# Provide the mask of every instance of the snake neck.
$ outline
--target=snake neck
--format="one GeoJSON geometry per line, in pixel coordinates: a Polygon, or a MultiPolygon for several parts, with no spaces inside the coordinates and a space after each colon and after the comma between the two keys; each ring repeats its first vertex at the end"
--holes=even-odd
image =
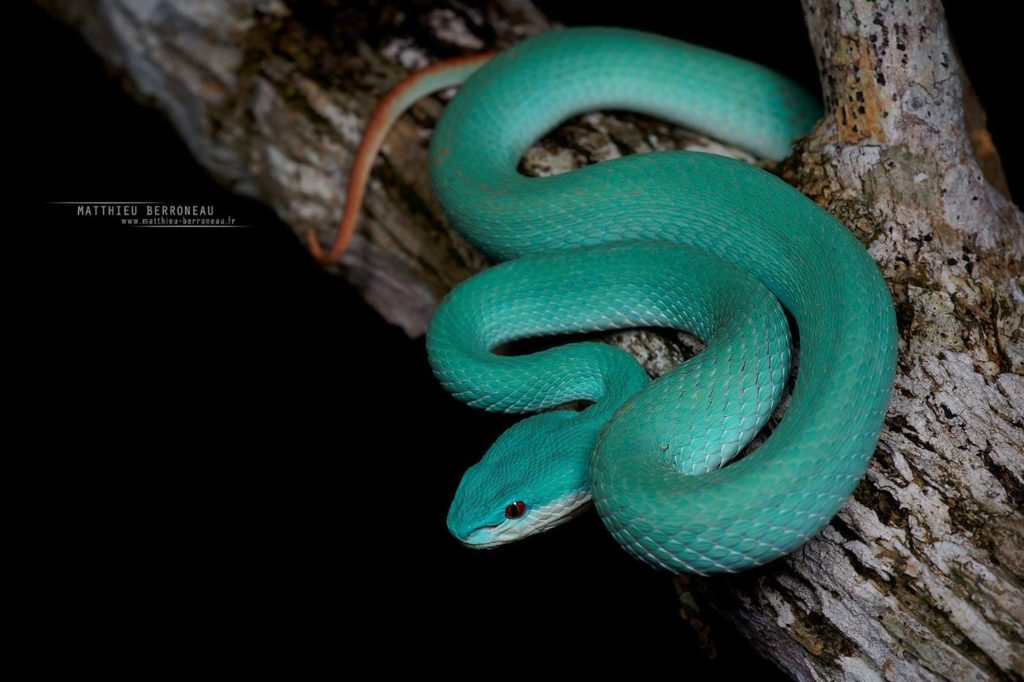
{"type": "Polygon", "coordinates": [[[646,386],[650,380],[645,371],[633,357],[624,351],[609,345],[596,343],[578,344],[577,351],[585,357],[585,362],[593,367],[593,374],[582,379],[577,385],[579,392],[579,400],[593,402],[578,413],[576,427],[583,434],[573,434],[573,438],[583,436],[593,443],[606,423],[615,415],[630,398],[646,386]]]}
{"type": "Polygon", "coordinates": [[[506,384],[513,388],[506,397],[506,412],[523,407],[515,400],[522,390],[546,397],[537,404],[585,400],[594,403],[578,413],[563,409],[542,412],[520,421],[501,435],[477,464],[465,471],[448,516],[449,530],[465,544],[479,548],[495,547],[559,525],[584,509],[591,498],[590,460],[605,424],[625,402],[648,382],[646,374],[633,358],[617,348],[597,343],[576,343],[556,349],[558,357],[552,363],[550,351],[515,357],[492,356],[489,362],[477,362],[470,373],[481,377],[490,374],[517,379],[506,384]],[[509,507],[520,510],[516,518],[505,514],[509,507]]]}

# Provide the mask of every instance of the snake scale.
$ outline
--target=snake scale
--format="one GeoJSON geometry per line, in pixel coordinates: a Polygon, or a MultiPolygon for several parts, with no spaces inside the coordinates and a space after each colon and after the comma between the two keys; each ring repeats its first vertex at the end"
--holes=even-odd
{"type": "Polygon", "coordinates": [[[360,157],[364,176],[387,127],[416,97],[465,81],[439,122],[430,146],[431,177],[441,205],[468,241],[501,263],[456,287],[437,310],[428,331],[427,352],[437,378],[460,400],[492,411],[539,412],[513,425],[463,477],[448,516],[449,530],[466,545],[489,548],[553,527],[594,503],[605,526],[628,553],[658,568],[704,574],[744,570],[792,552],[828,523],[853,491],[873,454],[893,384],[897,335],[891,296],[870,255],[842,224],[783,181],[752,165],[712,154],[672,151],[623,157],[552,177],[528,178],[516,171],[521,154],[538,138],[571,115],[602,109],[623,109],[653,115],[712,136],[768,159],[782,159],[820,117],[820,105],[796,84],[757,64],[660,36],[626,29],[578,28],[539,35],[498,54],[450,61],[425,71],[396,90],[381,109],[360,157]],[[627,327],[666,327],[692,332],[707,344],[703,351],[653,382],[630,354],[604,343],[578,340],[525,355],[502,354],[499,347],[519,339],[627,327]],[[758,449],[731,463],[776,409],[790,370],[790,325],[783,310],[792,315],[799,343],[799,374],[781,422],[758,449]],[[583,410],[554,409],[582,401],[583,410]]]}

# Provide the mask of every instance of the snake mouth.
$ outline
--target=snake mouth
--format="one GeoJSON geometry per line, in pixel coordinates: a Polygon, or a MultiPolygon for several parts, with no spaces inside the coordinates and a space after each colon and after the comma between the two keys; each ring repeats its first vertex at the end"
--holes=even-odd
{"type": "Polygon", "coordinates": [[[591,499],[590,490],[580,490],[552,503],[529,510],[525,516],[515,519],[506,520],[498,524],[480,526],[463,536],[457,536],[458,540],[466,546],[475,549],[491,549],[514,542],[528,536],[547,531],[575,517],[586,509],[591,499]]]}
{"type": "Polygon", "coordinates": [[[507,539],[495,538],[495,530],[504,524],[482,526],[472,531],[464,537],[458,539],[465,546],[475,549],[492,549],[498,546],[514,541],[515,538],[507,539]]]}

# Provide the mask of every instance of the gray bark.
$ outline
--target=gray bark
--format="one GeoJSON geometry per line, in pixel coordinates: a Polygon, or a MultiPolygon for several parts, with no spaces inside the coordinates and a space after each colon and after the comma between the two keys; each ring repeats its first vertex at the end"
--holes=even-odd
{"type": "Polygon", "coordinates": [[[901,335],[897,384],[880,443],[866,478],[832,525],[782,566],[762,575],[738,577],[719,602],[732,621],[797,678],[977,679],[1024,674],[1023,522],[1024,401],[1021,279],[1024,219],[1005,194],[999,164],[950,41],[939,2],[875,3],[804,0],[805,11],[829,113],[782,169],[782,175],[844,221],[866,244],[894,293],[901,335]]]}
{"type": "MultiPolygon", "coordinates": [[[[1008,198],[996,151],[984,127],[984,115],[955,56],[938,1],[883,2],[803,0],[826,97],[827,116],[776,171],[845,222],[869,248],[893,290],[902,335],[896,391],[876,455],[865,479],[835,520],[801,550],[770,566],[725,580],[677,579],[684,612],[698,630],[709,607],[723,614],[769,658],[797,679],[985,679],[1024,676],[1024,453],[1024,217],[1008,198]]],[[[345,175],[362,128],[378,99],[407,72],[446,56],[511,44],[552,26],[527,0],[494,0],[478,7],[451,0],[332,10],[326,25],[301,16],[282,1],[40,0],[41,5],[76,26],[139,98],[165,112],[202,165],[235,191],[268,202],[299,235],[312,227],[326,245],[340,216],[345,175]]],[[[339,270],[385,318],[413,335],[422,333],[440,296],[488,263],[452,231],[429,192],[425,146],[446,96],[424,100],[396,126],[376,167],[361,225],[339,270]]],[[[570,121],[524,155],[523,170],[535,174],[559,172],[628,153],[674,148],[720,148],[712,142],[642,117],[590,114],[570,121]]],[[[693,348],[663,335],[629,332],[614,337],[658,374],[693,348]]]]}

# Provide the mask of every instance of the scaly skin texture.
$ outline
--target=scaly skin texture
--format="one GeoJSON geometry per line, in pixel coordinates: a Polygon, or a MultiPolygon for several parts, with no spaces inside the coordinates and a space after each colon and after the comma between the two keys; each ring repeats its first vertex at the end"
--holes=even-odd
{"type": "Polygon", "coordinates": [[[525,178],[515,168],[526,147],[561,120],[584,111],[617,107],[648,113],[700,130],[768,158],[781,158],[819,116],[819,106],[795,84],[755,64],[650,34],[614,29],[572,29],[538,36],[497,56],[467,81],[439,123],[431,147],[432,178],[442,206],[470,241],[494,258],[513,261],[471,279],[446,299],[428,333],[428,350],[437,375],[461,400],[493,409],[528,412],[581,398],[595,403],[581,413],[548,413],[529,418],[506,433],[462,481],[449,517],[449,528],[468,545],[492,546],[556,524],[559,510],[574,514],[582,497],[591,496],[606,527],[629,553],[657,567],[679,572],[732,572],[759,565],[792,551],[828,523],[857,485],[875,447],[893,382],[897,333],[890,294],[870,257],[845,227],[784,182],[751,165],[703,153],[667,152],[627,157],[551,178],[525,178]],[[692,331],[709,343],[704,353],[648,386],[632,359],[602,344],[575,344],[525,357],[500,357],[489,350],[517,337],[640,325],[674,326],[692,331]],[[788,337],[778,307],[759,292],[763,285],[793,317],[799,333],[800,371],[786,414],[766,443],[739,461],[722,467],[753,436],[775,406],[788,367],[788,337]],[[504,513],[515,502],[524,502],[521,516],[504,513]]]}

